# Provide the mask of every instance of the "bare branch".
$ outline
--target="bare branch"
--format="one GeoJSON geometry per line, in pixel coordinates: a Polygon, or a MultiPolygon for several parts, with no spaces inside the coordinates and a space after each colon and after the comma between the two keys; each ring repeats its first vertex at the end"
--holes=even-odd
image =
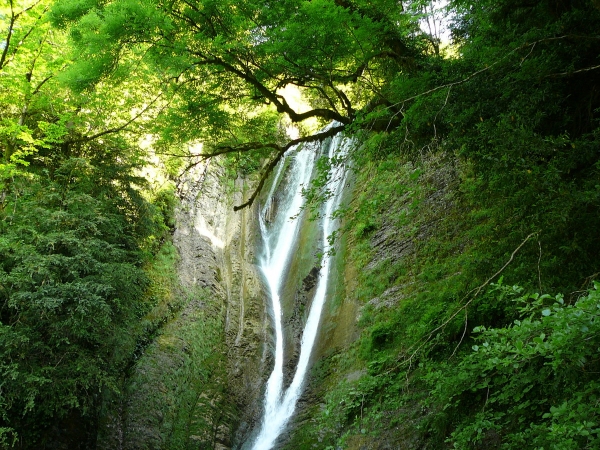
{"type": "Polygon", "coordinates": [[[71,141],[71,142],[75,143],[82,142],[89,142],[98,138],[105,135],[120,132],[126,128],[138,119],[145,113],[149,110],[152,105],[157,102],[159,98],[163,96],[163,93],[161,92],[142,110],[127,122],[120,126],[108,129],[90,136],[84,136],[83,138],[71,141]]]}
{"type": "Polygon", "coordinates": [[[561,77],[570,76],[576,74],[590,71],[598,69],[600,69],[600,65],[590,67],[586,68],[567,72],[559,73],[548,75],[548,77],[561,77]]]}
{"type": "MultiPolygon", "coordinates": [[[[515,256],[530,238],[531,238],[539,233],[535,232],[528,235],[512,253],[508,261],[495,273],[485,281],[482,285],[469,291],[463,298],[463,300],[470,296],[475,291],[474,295],[464,304],[460,307],[447,319],[440,325],[434,329],[426,336],[418,341],[420,344],[412,353],[409,357],[400,362],[397,366],[389,370],[388,372],[403,364],[410,363],[417,354],[433,337],[435,333],[442,329],[462,311],[467,309],[470,304],[475,300],[482,290],[484,288],[500,274],[505,270],[508,265],[512,262],[515,256]]],[[[457,351],[455,349],[452,355],[457,351]]]]}
{"type": "MultiPolygon", "coordinates": [[[[262,189],[268,177],[273,169],[289,149],[301,143],[321,141],[327,138],[335,135],[344,130],[346,128],[345,124],[340,126],[332,127],[325,131],[308,136],[296,139],[289,142],[284,146],[279,148],[279,150],[276,155],[267,165],[263,171],[259,183],[248,200],[244,203],[234,207],[234,211],[237,211],[247,207],[251,206],[262,189]]],[[[268,146],[275,149],[275,144],[269,145],[268,146]]],[[[267,147],[267,145],[263,145],[263,147],[267,147]]]]}

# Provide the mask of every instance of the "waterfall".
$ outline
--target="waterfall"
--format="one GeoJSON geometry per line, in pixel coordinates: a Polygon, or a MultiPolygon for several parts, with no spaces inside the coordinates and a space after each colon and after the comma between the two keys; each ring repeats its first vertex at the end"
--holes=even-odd
{"type": "MultiPolygon", "coordinates": [[[[316,291],[302,337],[299,358],[292,381],[288,388],[284,389],[283,363],[284,359],[282,317],[280,294],[285,282],[286,270],[296,248],[301,211],[304,201],[302,190],[311,180],[319,150],[316,144],[306,146],[290,158],[289,178],[286,182],[284,196],[277,209],[275,219],[272,221],[272,204],[276,186],[282,177],[285,161],[281,162],[265,204],[260,213],[260,228],[264,243],[264,254],[260,262],[260,268],[265,278],[271,298],[275,339],[275,361],[273,370],[267,382],[264,403],[264,413],[260,430],[252,446],[252,450],[270,450],[292,416],[301,393],[308,368],[311,354],[317,335],[321,314],[326,298],[330,267],[330,262],[328,237],[336,230],[337,222],[330,216],[340,205],[346,172],[342,166],[335,166],[331,169],[327,198],[320,216],[322,233],[323,255],[316,291]]],[[[351,141],[335,136],[329,143],[328,158],[344,156],[351,141]]]]}

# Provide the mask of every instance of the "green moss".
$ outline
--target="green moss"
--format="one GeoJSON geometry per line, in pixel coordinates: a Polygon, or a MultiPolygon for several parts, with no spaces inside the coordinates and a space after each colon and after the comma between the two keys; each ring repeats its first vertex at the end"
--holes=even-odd
{"type": "Polygon", "coordinates": [[[224,337],[224,326],[219,300],[206,290],[194,289],[186,292],[182,312],[161,328],[157,336],[138,359],[135,367],[126,383],[127,410],[125,443],[137,443],[147,448],[176,449],[203,448],[209,446],[214,442],[216,430],[229,419],[230,407],[226,400],[226,387],[224,337]]]}

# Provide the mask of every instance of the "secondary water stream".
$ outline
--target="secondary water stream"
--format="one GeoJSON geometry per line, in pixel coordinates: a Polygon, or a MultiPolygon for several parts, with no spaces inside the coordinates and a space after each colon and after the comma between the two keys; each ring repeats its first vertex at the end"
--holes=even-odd
{"type": "Polygon", "coordinates": [[[260,215],[260,227],[264,245],[264,254],[260,261],[260,268],[265,277],[271,299],[275,340],[274,368],[267,382],[264,403],[264,413],[260,430],[253,443],[252,450],[270,450],[292,416],[301,393],[309,365],[310,358],[317,335],[321,315],[326,298],[330,267],[330,262],[328,237],[334,232],[338,225],[332,214],[339,206],[346,174],[341,166],[334,166],[330,174],[330,181],[327,187],[329,194],[320,216],[322,235],[323,256],[316,289],[302,337],[299,358],[291,384],[285,389],[284,384],[284,338],[283,334],[281,301],[280,297],[289,265],[296,251],[303,204],[302,188],[308,186],[315,170],[315,163],[320,154],[333,158],[345,155],[349,141],[337,136],[324,142],[325,148],[320,148],[318,144],[307,145],[292,156],[288,166],[284,160],[279,165],[272,188],[260,215]],[[271,208],[276,185],[283,194],[273,218],[271,208]],[[288,174],[283,182],[286,171],[288,174]]]}

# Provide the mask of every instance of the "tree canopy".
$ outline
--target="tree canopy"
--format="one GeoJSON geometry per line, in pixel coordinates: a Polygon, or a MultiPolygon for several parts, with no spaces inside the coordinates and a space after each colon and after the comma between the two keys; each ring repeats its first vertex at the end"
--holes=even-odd
{"type": "MultiPolygon", "coordinates": [[[[302,140],[322,139],[346,128],[389,101],[383,90],[391,73],[414,71],[423,55],[424,39],[416,16],[394,1],[358,2],[320,0],[273,2],[195,1],[145,2],[121,0],[107,3],[60,1],[53,5],[51,15],[56,26],[68,26],[80,60],[66,72],[70,85],[82,91],[111,76],[123,76],[123,71],[151,77],[168,98],[169,106],[160,116],[161,133],[169,142],[202,139],[207,154],[269,149],[273,163],[291,146],[285,135],[276,130],[282,114],[292,123],[301,123],[313,118],[325,123],[336,121],[338,125],[325,135],[304,136],[302,140]],[[286,99],[281,90],[291,85],[298,87],[309,101],[310,107],[301,110],[286,99]]],[[[378,125],[372,119],[369,127],[390,125],[384,120],[378,125]]]]}
{"type": "MultiPolygon", "coordinates": [[[[104,389],[115,389],[136,339],[134,329],[150,306],[146,293],[149,281],[143,266],[164,231],[164,222],[140,191],[148,182],[135,175],[145,158],[130,135],[115,133],[131,120],[130,111],[119,109],[131,105],[124,96],[108,95],[101,85],[83,94],[72,92],[61,81],[62,70],[72,61],[64,50],[69,45],[64,33],[51,26],[48,15],[51,1],[10,1],[0,5],[1,41],[0,76],[0,448],[46,448],[61,442],[74,448],[90,448],[93,444],[94,426],[104,389]]],[[[137,104],[142,89],[131,95],[137,104]]]]}

